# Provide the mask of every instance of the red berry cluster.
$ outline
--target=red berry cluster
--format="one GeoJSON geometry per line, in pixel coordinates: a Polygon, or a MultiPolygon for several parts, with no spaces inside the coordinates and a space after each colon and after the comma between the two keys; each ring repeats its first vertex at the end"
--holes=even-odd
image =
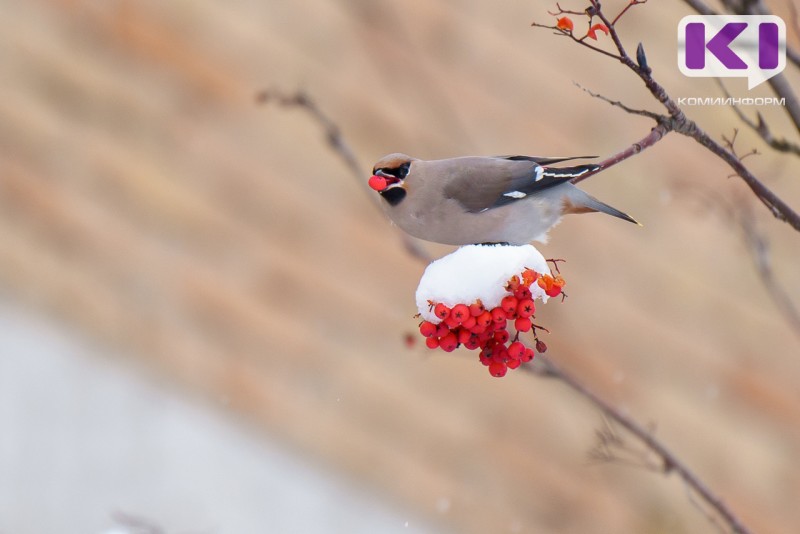
{"type": "MultiPolygon", "coordinates": [[[[451,308],[444,304],[431,302],[431,309],[441,322],[437,324],[424,320],[419,327],[420,332],[426,339],[426,345],[432,349],[440,348],[446,352],[451,352],[461,345],[470,350],[480,349],[479,359],[483,365],[487,366],[491,375],[497,377],[503,377],[509,368],[514,369],[534,358],[534,351],[518,341],[519,333],[535,330],[532,321],[536,308],[529,288],[534,281],[552,298],[560,294],[564,281],[560,276],[555,278],[550,275],[541,275],[530,269],[526,269],[521,277],[514,275],[505,288],[508,293],[497,307],[488,310],[478,299],[471,304],[457,304],[451,308]],[[512,320],[516,334],[509,345],[510,337],[507,327],[512,320]]],[[[540,352],[546,351],[546,345],[536,338],[536,349],[540,352]]]]}

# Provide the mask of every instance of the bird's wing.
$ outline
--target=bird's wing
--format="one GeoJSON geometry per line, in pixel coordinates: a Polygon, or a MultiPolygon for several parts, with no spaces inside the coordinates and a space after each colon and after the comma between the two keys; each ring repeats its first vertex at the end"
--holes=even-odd
{"type": "Polygon", "coordinates": [[[544,167],[533,158],[519,156],[499,158],[466,158],[458,167],[458,171],[450,174],[449,180],[444,189],[444,195],[457,201],[469,212],[477,213],[512,203],[535,193],[568,181],[581,174],[596,169],[597,165],[586,165],[557,169],[544,167]]]}

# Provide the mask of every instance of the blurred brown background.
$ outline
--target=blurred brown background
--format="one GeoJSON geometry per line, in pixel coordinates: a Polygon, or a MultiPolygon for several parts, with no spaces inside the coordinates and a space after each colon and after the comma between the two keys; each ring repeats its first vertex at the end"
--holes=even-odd
{"type": "MultiPolygon", "coordinates": [[[[403,343],[416,327],[413,293],[424,266],[404,252],[401,241],[323,138],[319,125],[301,110],[255,104],[259,89],[305,90],[340,127],[365,171],[383,154],[400,150],[426,159],[471,154],[610,155],[645,135],[652,124],[587,96],[573,82],[634,106],[660,111],[637,78],[613,62],[528,24],[549,21],[546,2],[347,0],[282,1],[4,1],[0,1],[0,293],[6,316],[46,317],[91,348],[60,360],[57,372],[47,363],[20,372],[20,345],[4,344],[0,428],[0,528],[4,532],[99,532],[118,508],[148,518],[168,532],[362,531],[517,532],[703,532],[715,530],[676,479],[625,466],[592,462],[587,455],[603,422],[598,411],[561,385],[518,372],[493,380],[471,352],[433,353],[403,343]],[[269,508],[271,497],[248,491],[247,471],[192,472],[197,499],[179,509],[180,481],[136,474],[171,469],[174,462],[232,429],[202,424],[190,435],[168,433],[173,423],[152,424],[162,405],[155,395],[147,411],[103,399],[126,374],[134,374],[229,421],[335,481],[321,489],[312,477],[296,491],[296,510],[269,508]],[[371,496],[389,511],[377,519],[355,513],[339,524],[326,523],[311,501],[335,498],[343,486],[371,496]],[[91,416],[106,451],[125,444],[127,453],[92,459],[93,445],[68,435],[91,416]],[[252,524],[228,523],[214,512],[229,497],[251,512],[252,524]],[[83,380],[76,369],[111,363],[119,370],[83,380]],[[169,454],[147,449],[155,432],[169,454]],[[78,396],[86,399],[64,414],[57,407],[78,396]],[[50,387],[68,381],[76,387],[59,393],[50,387]],[[224,488],[217,501],[201,495],[224,488]]],[[[690,141],[673,134],[652,149],[583,184],[587,190],[645,223],[642,229],[598,214],[569,218],[552,232],[544,256],[564,258],[569,300],[541,310],[551,357],[653,430],[757,532],[800,532],[800,339],[768,296],[738,226],[720,210],[720,203],[751,211],[756,230],[767,240],[773,273],[788,297],[800,303],[799,234],[771,217],[724,165],[690,141]]],[[[683,78],[675,62],[675,27],[689,9],[677,0],[639,5],[618,26],[630,50],[643,40],[653,70],[674,97],[721,95],[713,80],[683,78]]],[[[744,128],[735,147],[763,152],[746,163],[795,209],[800,209],[797,159],[778,156],[744,128]]],[[[718,140],[739,125],[728,107],[686,109],[718,140]]],[[[779,107],[761,110],[775,133],[798,139],[779,107]]],[[[209,452],[201,462],[221,465],[242,453],[232,445],[209,452]]],[[[725,83],[735,95],[770,96],[766,83],[748,94],[743,78],[725,83]]],[[[6,328],[35,342],[44,337],[12,320],[6,328]]],[[[772,7],[790,21],[784,2],[772,7]]]]}

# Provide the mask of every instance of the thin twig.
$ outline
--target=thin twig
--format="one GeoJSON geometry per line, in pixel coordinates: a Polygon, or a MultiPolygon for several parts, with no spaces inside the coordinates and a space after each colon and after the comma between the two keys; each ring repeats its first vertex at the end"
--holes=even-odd
{"type": "Polygon", "coordinates": [[[779,311],[796,335],[800,338],[800,312],[785,289],[776,278],[772,265],[768,240],[758,231],[752,216],[746,217],[741,216],[737,218],[740,225],[745,242],[749,249],[755,265],[756,270],[763,284],[779,311]]]}
{"type": "MultiPolygon", "coordinates": [[[[721,135],[725,147],[741,161],[748,157],[760,154],[755,147],[746,153],[742,154],[739,154],[736,148],[736,141],[738,137],[739,132],[738,128],[733,128],[733,134],[730,138],[723,134],[722,137],[721,135]]],[[[736,175],[732,175],[728,177],[733,177],[736,175]]]]}
{"type": "Polygon", "coordinates": [[[639,153],[662,139],[670,130],[670,122],[668,117],[646,110],[631,108],[619,101],[612,100],[600,94],[595,93],[579,84],[575,83],[579,88],[591,96],[606,102],[615,107],[619,107],[628,113],[647,117],[652,119],[657,122],[657,126],[652,129],[644,138],[632,144],[622,151],[607,158],[599,163],[597,170],[588,172],[572,180],[572,183],[576,184],[629,158],[639,153]]]}
{"type": "Polygon", "coordinates": [[[556,35],[564,36],[581,45],[598,53],[605,55],[614,59],[618,59],[620,58],[616,55],[591,44],[584,39],[575,37],[572,31],[562,29],[552,25],[546,25],[534,22],[530,26],[553,30],[556,35]]]}
{"type": "Polygon", "coordinates": [[[645,4],[648,0],[630,0],[628,4],[619,12],[611,22],[612,25],[616,25],[616,23],[620,20],[623,15],[625,15],[630,8],[637,5],[645,4]]]}
{"type": "Polygon", "coordinates": [[[769,242],[766,236],[758,229],[755,216],[744,198],[735,198],[729,199],[708,188],[693,182],[680,183],[680,191],[686,191],[692,189],[692,196],[699,197],[703,207],[716,206],[722,214],[725,223],[738,227],[745,245],[751,257],[758,276],[767,293],[776,306],[779,312],[795,335],[800,339],[800,310],[795,303],[784,285],[777,278],[772,265],[769,242]]]}
{"type": "MultiPolygon", "coordinates": [[[[362,168],[353,150],[342,135],[340,127],[321,110],[314,100],[305,93],[299,90],[292,93],[287,93],[276,90],[263,90],[256,94],[256,102],[260,104],[275,102],[284,107],[297,107],[306,111],[322,128],[329,146],[344,162],[354,178],[369,195],[371,199],[375,197],[366,182],[362,168]]],[[[431,257],[418,241],[404,233],[399,233],[405,249],[413,256],[427,263],[433,261],[431,257]]],[[[380,211],[378,203],[373,201],[372,204],[380,211]]]]}
{"type": "MultiPolygon", "coordinates": [[[[781,152],[785,152],[800,156],[800,145],[789,141],[785,138],[778,139],[774,137],[771,131],[760,113],[757,112],[758,123],[752,120],[737,106],[732,103],[731,107],[739,119],[759,135],[766,144],[775,150],[781,152]]],[[[726,98],[731,100],[731,96],[721,79],[717,78],[716,80],[726,98]]]]}
{"type": "Polygon", "coordinates": [[[603,415],[603,427],[595,431],[596,444],[589,452],[589,459],[599,462],[612,463],[658,472],[662,472],[662,464],[654,462],[652,452],[646,447],[633,447],[615,427],[614,423],[603,415]]]}
{"type": "Polygon", "coordinates": [[[652,119],[657,122],[661,122],[667,118],[665,116],[648,110],[631,108],[620,101],[610,99],[601,94],[596,93],[582,86],[576,82],[573,82],[576,86],[594,98],[604,101],[612,106],[621,108],[628,113],[647,117],[652,119]]]}
{"type": "Polygon", "coordinates": [[[800,101],[797,97],[788,81],[782,72],[766,80],[778,97],[785,99],[785,108],[787,113],[791,119],[796,128],[800,133],[800,101]]]}
{"type": "MultiPolygon", "coordinates": [[[[292,93],[288,93],[268,88],[257,93],[256,100],[258,104],[268,104],[274,101],[285,107],[298,107],[308,112],[323,129],[328,143],[337,155],[339,155],[353,174],[362,177],[362,169],[354,152],[342,135],[339,126],[325,114],[321,110],[314,101],[303,90],[298,90],[292,93]]],[[[359,180],[363,184],[366,188],[366,182],[359,180]]]]}
{"type": "Polygon", "coordinates": [[[665,475],[673,472],[677,474],[685,484],[689,487],[718,513],[736,534],[747,534],[751,532],[717,495],[711,491],[699,477],[649,431],[640,425],[616,407],[598,395],[573,376],[556,365],[548,358],[538,354],[536,365],[522,367],[527,371],[539,377],[556,379],[600,409],[603,414],[624,428],[644,444],[649,449],[660,458],[661,470],[665,475]]]}

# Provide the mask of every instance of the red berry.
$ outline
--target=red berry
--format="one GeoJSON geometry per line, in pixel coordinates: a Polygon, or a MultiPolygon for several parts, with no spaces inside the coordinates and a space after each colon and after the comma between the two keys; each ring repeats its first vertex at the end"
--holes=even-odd
{"type": "Polygon", "coordinates": [[[483,365],[488,366],[492,363],[491,355],[492,354],[485,349],[479,353],[479,360],[483,365]]]}
{"type": "Polygon", "coordinates": [[[523,318],[527,318],[531,316],[535,313],[535,305],[532,299],[526,299],[519,302],[517,310],[517,315],[523,318]]]}
{"type": "Polygon", "coordinates": [[[451,332],[439,340],[440,347],[446,352],[451,352],[457,348],[458,342],[456,334],[451,332]]]}
{"type": "Polygon", "coordinates": [[[444,318],[443,324],[448,325],[446,326],[452,330],[453,330],[460,326],[461,322],[455,318],[453,314],[451,313],[445,320],[444,318]]]}
{"type": "Polygon", "coordinates": [[[542,341],[538,339],[537,338],[535,345],[536,351],[540,352],[538,353],[543,353],[547,351],[547,345],[542,341]]]}
{"type": "Polygon", "coordinates": [[[428,321],[423,321],[420,325],[419,329],[422,336],[429,338],[435,335],[438,327],[432,323],[428,321]]]}
{"type": "Polygon", "coordinates": [[[441,303],[437,303],[434,309],[434,313],[438,318],[443,320],[447,318],[450,314],[450,308],[445,305],[441,303]]]}
{"type": "Polygon", "coordinates": [[[497,362],[495,361],[489,364],[489,371],[492,376],[497,377],[503,377],[507,372],[507,364],[503,362],[497,362]]]}
{"type": "Polygon", "coordinates": [[[435,337],[428,337],[426,340],[426,346],[431,349],[435,349],[439,347],[440,343],[439,344],[439,339],[435,337]]]}
{"type": "Polygon", "coordinates": [[[498,345],[493,349],[492,360],[495,362],[499,362],[503,363],[509,360],[507,350],[504,345],[498,345]]]}
{"type": "Polygon", "coordinates": [[[482,326],[487,327],[492,324],[493,318],[493,314],[488,311],[484,311],[477,319],[477,324],[482,326]]]}
{"type": "Polygon", "coordinates": [[[534,357],[534,352],[531,348],[526,348],[525,352],[521,355],[520,360],[521,362],[525,363],[531,361],[534,357]]]}
{"type": "Polygon", "coordinates": [[[509,333],[505,330],[499,330],[494,333],[494,339],[499,343],[504,344],[508,341],[509,337],[509,333]]]}
{"type": "Polygon", "coordinates": [[[509,369],[514,369],[518,368],[521,364],[522,362],[518,359],[509,359],[506,363],[509,369]]]}
{"type": "Polygon", "coordinates": [[[509,319],[514,317],[516,313],[517,309],[518,302],[516,297],[510,295],[503,298],[501,302],[501,307],[506,314],[509,319]]]}
{"type": "Polygon", "coordinates": [[[387,182],[385,178],[377,175],[374,175],[369,178],[368,183],[369,186],[376,191],[381,191],[385,190],[387,186],[387,182]]]}
{"type": "Polygon", "coordinates": [[[514,325],[516,330],[519,332],[526,332],[532,329],[532,321],[528,318],[519,317],[515,321],[514,325]]]}
{"type": "Polygon", "coordinates": [[[462,327],[458,329],[456,333],[457,337],[459,343],[463,344],[467,342],[471,338],[473,334],[468,330],[462,327]]]}
{"type": "Polygon", "coordinates": [[[450,332],[450,328],[444,323],[439,323],[441,324],[437,325],[437,330],[435,335],[440,338],[445,336],[446,335],[450,332]]]}
{"type": "Polygon", "coordinates": [[[515,291],[514,296],[520,301],[533,298],[531,292],[529,288],[525,286],[521,286],[515,291]]]}
{"type": "Polygon", "coordinates": [[[486,327],[482,325],[478,324],[476,324],[469,330],[473,333],[477,335],[481,334],[486,331],[486,327]]]}
{"type": "Polygon", "coordinates": [[[494,335],[492,331],[487,330],[477,335],[478,339],[482,344],[486,344],[489,340],[494,340],[494,335]]]}
{"type": "Polygon", "coordinates": [[[554,297],[558,296],[561,292],[561,287],[556,285],[552,285],[552,286],[548,288],[545,292],[550,297],[554,297]]]}
{"type": "Polygon", "coordinates": [[[470,315],[469,308],[464,304],[457,304],[452,308],[451,312],[451,316],[454,317],[461,322],[465,321],[470,315]]]}
{"type": "Polygon", "coordinates": [[[499,307],[495,307],[491,312],[493,322],[498,323],[504,323],[508,319],[504,310],[499,307]]]}
{"type": "Polygon", "coordinates": [[[477,322],[476,318],[473,316],[469,315],[462,323],[462,325],[465,329],[470,330],[474,327],[476,326],[477,322]]]}
{"type": "Polygon", "coordinates": [[[477,349],[480,345],[478,337],[473,334],[468,340],[463,343],[465,347],[469,350],[473,350],[477,349]]]}
{"type": "Polygon", "coordinates": [[[509,346],[508,351],[509,357],[515,360],[519,360],[524,352],[526,348],[524,344],[518,341],[515,341],[509,346]]]}
{"type": "Polygon", "coordinates": [[[479,302],[481,301],[476,301],[476,302],[470,305],[469,308],[470,313],[473,317],[477,317],[481,315],[485,310],[485,308],[482,303],[479,302]]]}

